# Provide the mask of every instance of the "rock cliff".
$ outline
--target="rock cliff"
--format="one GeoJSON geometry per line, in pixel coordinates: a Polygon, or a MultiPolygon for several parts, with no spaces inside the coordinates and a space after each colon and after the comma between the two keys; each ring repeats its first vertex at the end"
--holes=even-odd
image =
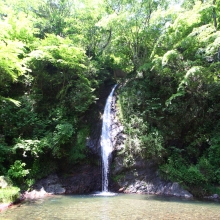
{"type": "MultiPolygon", "coordinates": [[[[112,155],[112,164],[110,174],[110,184],[109,189],[112,191],[128,193],[143,193],[164,195],[177,196],[189,198],[193,196],[188,192],[181,188],[179,184],[167,181],[161,179],[158,172],[158,168],[154,161],[146,161],[140,158],[137,158],[132,166],[127,167],[124,163],[124,154],[126,135],[124,132],[123,127],[118,117],[118,110],[116,104],[116,95],[113,96],[114,101],[112,104],[112,141],[114,148],[112,155]]],[[[111,85],[110,87],[103,87],[100,98],[97,102],[95,108],[96,115],[93,119],[94,128],[90,136],[87,141],[87,146],[90,150],[89,157],[93,157],[100,163],[96,165],[89,164],[79,165],[73,169],[67,177],[59,177],[55,174],[39,181],[33,188],[35,190],[42,193],[42,190],[50,194],[77,194],[88,193],[101,190],[101,180],[102,176],[101,171],[100,144],[100,139],[102,120],[101,116],[103,112],[106,99],[111,89],[111,85]]]]}
{"type": "Polygon", "coordinates": [[[146,160],[140,158],[136,158],[132,166],[127,167],[124,162],[124,156],[126,136],[124,132],[123,126],[120,121],[118,117],[118,111],[116,103],[115,105],[116,99],[115,95],[115,101],[112,105],[112,142],[114,146],[114,150],[112,160],[111,178],[112,178],[110,189],[114,191],[129,193],[143,193],[163,195],[176,196],[188,198],[192,198],[192,195],[187,191],[180,187],[179,183],[167,181],[161,179],[158,172],[158,168],[156,164],[153,160],[146,161],[146,160]]]}

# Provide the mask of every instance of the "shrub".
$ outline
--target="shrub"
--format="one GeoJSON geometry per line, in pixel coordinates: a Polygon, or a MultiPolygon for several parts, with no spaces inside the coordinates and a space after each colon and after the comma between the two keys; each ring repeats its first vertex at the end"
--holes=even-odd
{"type": "Polygon", "coordinates": [[[19,194],[20,189],[17,187],[7,187],[9,188],[4,188],[0,189],[0,202],[3,203],[7,203],[16,201],[20,196],[20,192],[19,194]]]}
{"type": "Polygon", "coordinates": [[[13,165],[11,165],[8,171],[9,178],[10,177],[16,184],[20,184],[24,182],[24,177],[26,177],[26,176],[29,172],[29,170],[24,168],[26,165],[25,163],[21,163],[23,162],[19,160],[16,160],[13,165]]]}

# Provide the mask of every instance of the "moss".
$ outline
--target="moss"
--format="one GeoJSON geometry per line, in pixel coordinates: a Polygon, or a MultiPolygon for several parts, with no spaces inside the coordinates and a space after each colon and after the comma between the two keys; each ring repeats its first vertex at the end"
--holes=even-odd
{"type": "Polygon", "coordinates": [[[125,174],[120,174],[118,175],[114,175],[112,178],[114,182],[117,182],[121,180],[121,179],[125,177],[125,174]]]}
{"type": "Polygon", "coordinates": [[[0,176],[0,203],[8,203],[16,201],[20,196],[20,192],[19,194],[20,189],[17,187],[13,187],[12,184],[11,180],[8,177],[4,176],[0,176]]]}
{"type": "Polygon", "coordinates": [[[212,194],[216,194],[220,195],[220,186],[207,186],[206,189],[208,193],[207,192],[208,195],[212,194]]]}
{"type": "Polygon", "coordinates": [[[0,189],[0,202],[3,203],[8,203],[16,201],[20,196],[20,192],[19,194],[20,189],[17,187],[6,187],[8,188],[4,188],[0,189]]]}

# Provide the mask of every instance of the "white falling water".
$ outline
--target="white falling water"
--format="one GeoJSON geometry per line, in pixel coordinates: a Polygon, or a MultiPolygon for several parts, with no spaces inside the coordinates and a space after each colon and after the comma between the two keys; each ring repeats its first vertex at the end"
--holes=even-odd
{"type": "Polygon", "coordinates": [[[103,118],[102,126],[101,143],[102,163],[102,192],[108,192],[108,182],[109,164],[109,158],[113,149],[112,150],[111,135],[111,108],[113,97],[114,91],[117,85],[115,85],[112,90],[107,99],[104,111],[103,118]]]}

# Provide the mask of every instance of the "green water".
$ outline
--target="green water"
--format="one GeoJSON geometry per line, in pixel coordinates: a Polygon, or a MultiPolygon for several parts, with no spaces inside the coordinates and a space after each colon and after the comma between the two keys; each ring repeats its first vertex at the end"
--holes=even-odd
{"type": "Polygon", "coordinates": [[[5,220],[60,220],[64,219],[73,220],[129,220],[160,219],[188,219],[197,220],[195,219],[204,220],[213,219],[220,220],[220,203],[195,201],[183,200],[175,198],[153,196],[147,195],[129,195],[123,194],[121,195],[107,197],[87,195],[77,196],[55,196],[44,199],[41,199],[33,201],[29,201],[18,206],[15,206],[1,213],[0,214],[0,219],[5,220]]]}

